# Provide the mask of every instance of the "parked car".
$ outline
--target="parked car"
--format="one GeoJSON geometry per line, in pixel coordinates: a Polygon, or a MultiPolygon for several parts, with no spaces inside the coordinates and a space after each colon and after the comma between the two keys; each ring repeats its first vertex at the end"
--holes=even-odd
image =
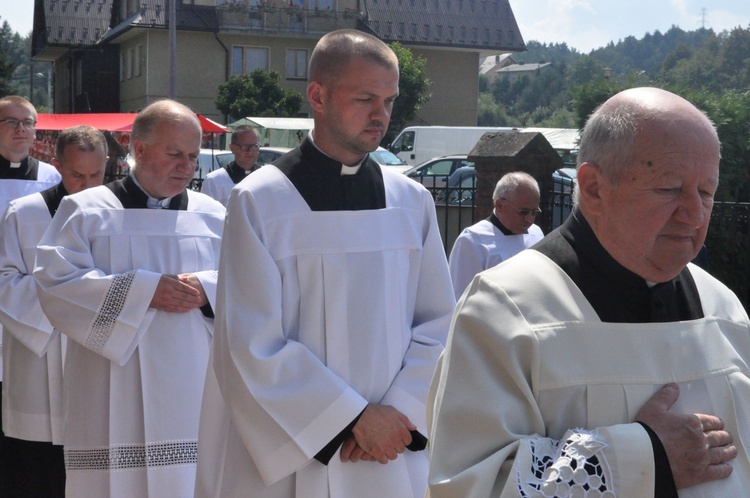
{"type": "Polygon", "coordinates": [[[413,167],[406,163],[400,158],[383,147],[378,147],[377,149],[369,154],[371,158],[381,166],[386,167],[395,171],[402,172],[402,173],[412,168],[413,167]]]}
{"type": "Polygon", "coordinates": [[[476,170],[475,166],[464,166],[454,171],[448,178],[447,185],[437,191],[435,198],[436,204],[446,204],[446,198],[448,205],[469,206],[473,206],[476,187],[476,170]]]}
{"type": "Polygon", "coordinates": [[[266,164],[271,163],[283,155],[292,150],[291,148],[283,147],[261,147],[259,151],[258,164],[266,164]]]}
{"type": "Polygon", "coordinates": [[[448,155],[436,157],[405,172],[406,175],[422,184],[426,187],[432,189],[445,187],[447,178],[458,169],[462,167],[470,166],[474,166],[473,162],[467,160],[467,155],[448,155]]]}
{"type": "Polygon", "coordinates": [[[226,150],[210,149],[201,149],[199,155],[194,176],[194,178],[205,178],[207,174],[214,170],[225,166],[234,160],[234,154],[231,152],[226,150]]]}
{"type": "Polygon", "coordinates": [[[553,177],[552,208],[552,217],[551,228],[554,229],[561,225],[569,215],[573,208],[573,195],[577,178],[577,169],[566,167],[554,171],[552,177],[553,177]]]}

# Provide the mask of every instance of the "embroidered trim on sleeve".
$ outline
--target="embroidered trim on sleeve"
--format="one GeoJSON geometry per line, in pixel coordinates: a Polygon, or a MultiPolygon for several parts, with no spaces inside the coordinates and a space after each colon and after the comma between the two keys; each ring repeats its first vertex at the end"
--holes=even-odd
{"type": "Polygon", "coordinates": [[[124,306],[129,289],[135,277],[135,271],[131,271],[114,277],[111,285],[97,313],[92,325],[91,330],[85,342],[84,346],[94,352],[101,353],[109,339],[115,327],[116,321],[124,306]]]}
{"type": "Polygon", "coordinates": [[[525,462],[520,462],[517,468],[517,483],[520,496],[525,497],[583,497],[594,496],[604,498],[616,498],[610,468],[603,450],[608,446],[598,438],[598,431],[577,430],[566,433],[567,438],[563,443],[546,438],[535,438],[527,441],[530,447],[531,460],[525,473],[522,468],[525,462]]]}
{"type": "Polygon", "coordinates": [[[64,449],[65,470],[112,470],[197,464],[197,440],[182,440],[143,445],[122,445],[93,449],[64,449]]]}

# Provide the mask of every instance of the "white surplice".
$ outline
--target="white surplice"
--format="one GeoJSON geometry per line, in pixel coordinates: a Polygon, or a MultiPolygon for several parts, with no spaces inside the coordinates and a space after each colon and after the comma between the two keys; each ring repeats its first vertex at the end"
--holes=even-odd
{"type": "Polygon", "coordinates": [[[54,327],[68,337],[64,385],[64,439],[68,497],[192,497],[194,481],[199,413],[212,333],[213,322],[196,309],[186,313],[169,313],[148,308],[161,274],[193,273],[199,278],[211,305],[215,308],[215,284],[224,214],[223,206],[204,195],[188,191],[188,210],[126,209],[108,187],[102,186],[65,197],[39,246],[35,274],[42,306],[54,327]]]}
{"type": "Polygon", "coordinates": [[[506,235],[490,221],[485,219],[463,230],[454,243],[449,258],[449,266],[456,299],[459,299],[476,274],[497,265],[538,242],[545,236],[542,231],[535,223],[528,228],[528,234],[506,235]]]}
{"type": "MultiPolygon", "coordinates": [[[[37,180],[5,179],[0,179],[0,213],[4,213],[11,200],[22,197],[45,190],[52,187],[61,181],[61,176],[54,166],[40,161],[38,161],[37,180]]],[[[2,343],[0,339],[0,382],[2,378],[3,369],[2,364],[2,343]]],[[[0,331],[2,327],[0,324],[0,331]]]]}
{"type": "Polygon", "coordinates": [[[201,185],[201,192],[211,197],[226,206],[231,191],[235,184],[226,169],[223,167],[213,171],[206,176],[201,185]]]}
{"type": "Polygon", "coordinates": [[[7,436],[30,441],[42,441],[61,445],[62,421],[62,382],[63,341],[44,314],[38,300],[36,285],[32,276],[37,245],[51,221],[50,212],[42,195],[37,193],[11,201],[2,220],[2,230],[0,242],[0,321],[3,325],[3,421],[3,430],[7,436]]]}
{"type": "Polygon", "coordinates": [[[233,190],[229,202],[220,271],[212,369],[209,373],[201,418],[200,446],[196,492],[197,497],[423,497],[426,486],[427,451],[407,451],[384,466],[376,462],[342,463],[337,452],[326,466],[312,458],[371,402],[391,405],[403,413],[426,435],[426,393],[437,360],[442,350],[454,301],[432,197],[423,187],[400,174],[383,170],[386,209],[350,211],[312,211],[285,175],[276,167],[266,165],[233,190]]]}
{"type": "Polygon", "coordinates": [[[747,442],[750,437],[750,322],[739,300],[726,287],[695,265],[688,265],[700,294],[704,318],[690,321],[657,323],[604,323],[569,277],[551,259],[531,249],[477,276],[457,306],[452,330],[431,390],[430,498],[585,496],[636,498],[653,497],[655,473],[652,446],[645,429],[633,421],[640,407],[665,384],[675,381],[680,387],[680,397],[670,411],[677,413],[702,413],[720,416],[739,451],[730,477],[680,490],[680,498],[746,496],[750,480],[750,463],[747,442]]]}

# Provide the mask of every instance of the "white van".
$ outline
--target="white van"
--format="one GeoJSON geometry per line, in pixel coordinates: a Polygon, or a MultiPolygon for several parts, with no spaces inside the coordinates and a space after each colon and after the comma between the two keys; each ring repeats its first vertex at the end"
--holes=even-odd
{"type": "Polygon", "coordinates": [[[468,127],[446,126],[414,126],[403,129],[388,149],[408,164],[414,166],[422,163],[437,156],[461,154],[468,154],[485,133],[501,131],[519,131],[514,127],[468,127]]]}

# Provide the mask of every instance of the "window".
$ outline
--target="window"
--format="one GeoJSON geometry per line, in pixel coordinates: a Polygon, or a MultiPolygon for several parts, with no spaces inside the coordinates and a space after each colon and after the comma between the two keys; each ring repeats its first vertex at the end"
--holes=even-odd
{"type": "Polygon", "coordinates": [[[316,9],[322,11],[335,11],[335,4],[334,0],[310,0],[308,3],[310,9],[312,10],[316,9]]]}
{"type": "Polygon", "coordinates": [[[307,79],[307,67],[308,51],[304,49],[287,49],[286,56],[286,77],[290,79],[307,79]]]}
{"type": "Polygon", "coordinates": [[[397,153],[403,151],[412,151],[414,147],[415,131],[407,131],[400,135],[391,147],[391,151],[397,153]]]}
{"type": "Polygon", "coordinates": [[[249,73],[256,69],[268,69],[268,63],[269,57],[268,55],[269,49],[262,47],[252,47],[234,46],[232,50],[232,74],[238,74],[249,73]]]}
{"type": "Polygon", "coordinates": [[[83,93],[83,72],[84,74],[83,65],[83,61],[79,59],[75,63],[75,94],[79,95],[83,93]]]}
{"type": "Polygon", "coordinates": [[[132,65],[131,61],[132,57],[132,49],[124,51],[124,78],[122,79],[128,80],[132,78],[132,65]]]}
{"type": "Polygon", "coordinates": [[[142,50],[142,45],[137,45],[134,50],[134,54],[133,59],[134,69],[133,73],[134,77],[139,77],[142,73],[142,58],[141,54],[142,50]]]}

